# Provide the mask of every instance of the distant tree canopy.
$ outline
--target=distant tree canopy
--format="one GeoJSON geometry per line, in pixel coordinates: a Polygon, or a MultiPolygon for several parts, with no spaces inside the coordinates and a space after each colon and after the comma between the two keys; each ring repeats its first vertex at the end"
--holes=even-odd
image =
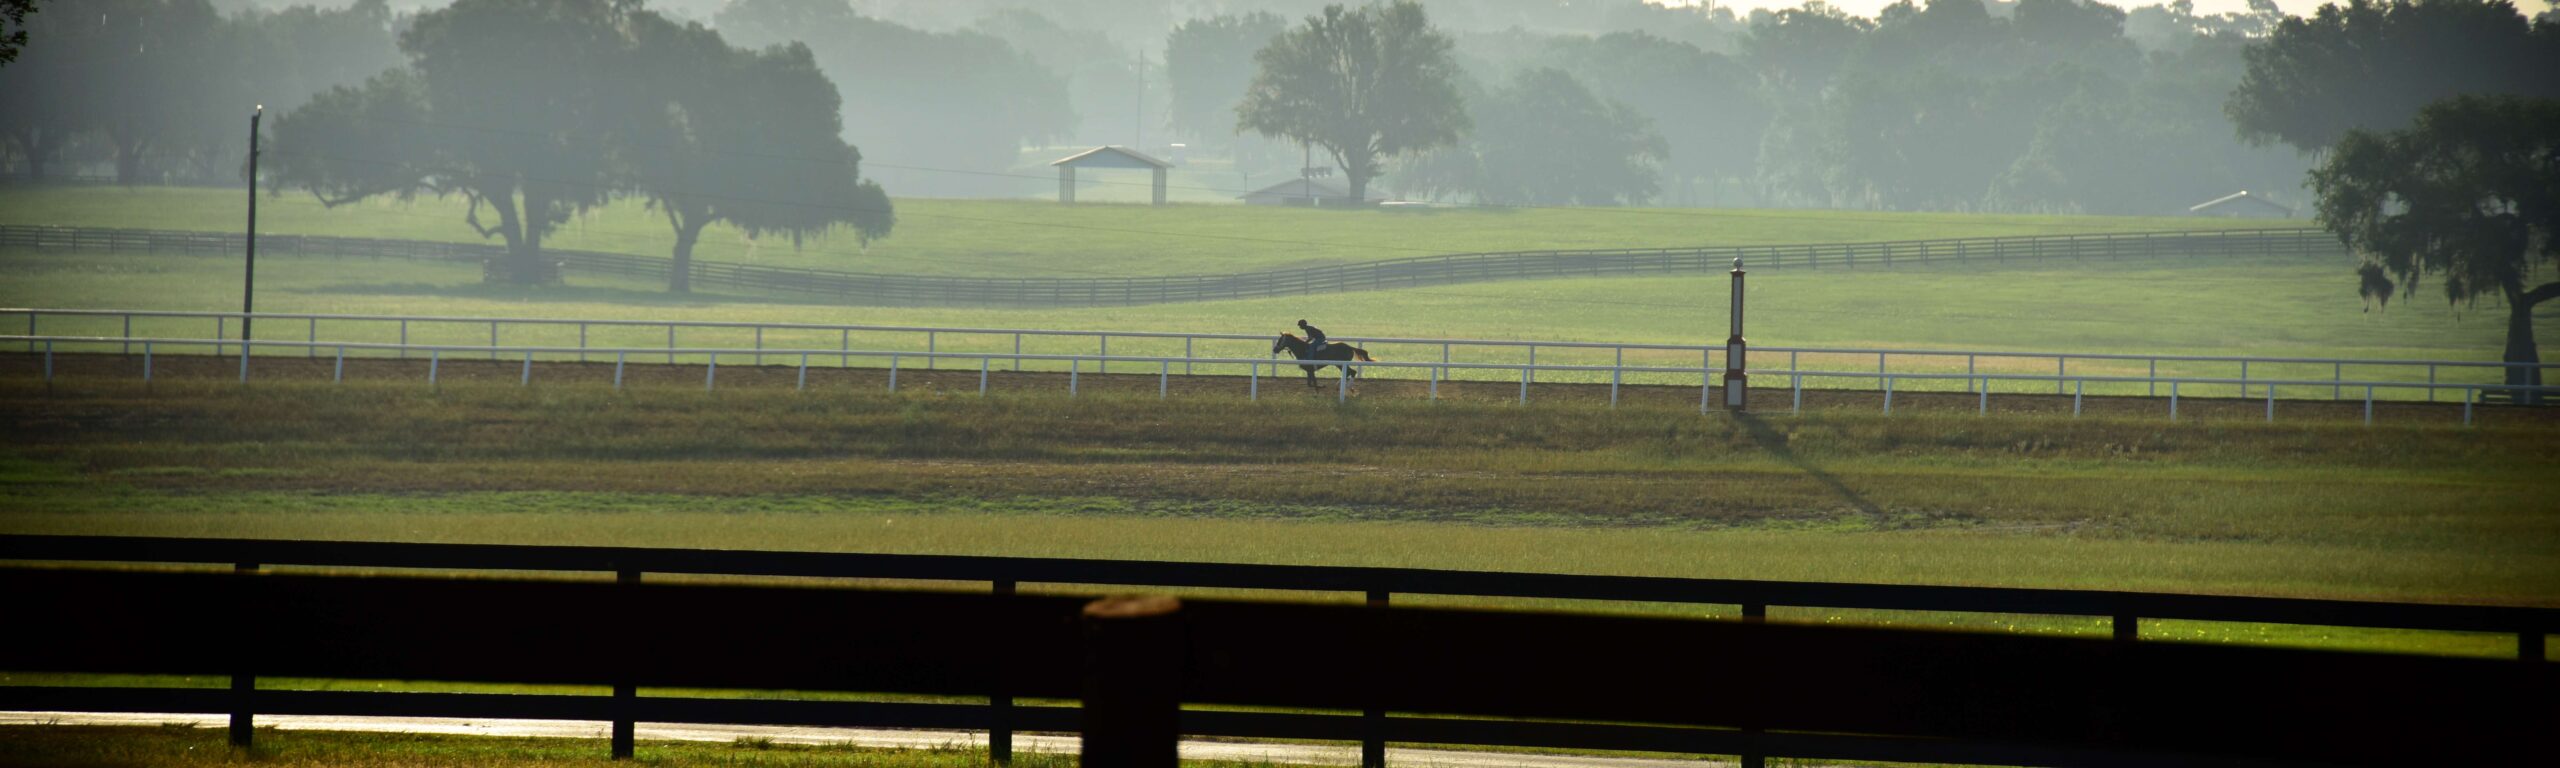
{"type": "Polygon", "coordinates": [[[837,87],[842,100],[846,138],[874,160],[873,176],[895,180],[902,193],[971,194],[1010,189],[995,177],[1012,169],[1026,144],[1071,135],[1077,124],[1065,80],[1001,39],[978,32],[930,32],[858,15],[845,0],[737,0],[721,10],[716,23],[724,38],[750,47],[802,42],[837,87]]]}
{"type": "Polygon", "coordinates": [[[2247,70],[2226,110],[2244,138],[2257,142],[2279,141],[2305,152],[2324,150],[2352,129],[2389,130],[2405,126],[2422,106],[2460,93],[2510,93],[2545,97],[2560,96],[2560,31],[2550,22],[2528,22],[2508,0],[2351,0],[2347,6],[2325,5],[2311,18],[2288,18],[2263,43],[2247,50],[2247,70]]]}
{"type": "Polygon", "coordinates": [[[1688,189],[1695,180],[1717,184],[1750,179],[1757,155],[1757,140],[1772,117],[1767,98],[1761,94],[1751,68],[1730,57],[1641,32],[1607,34],[1596,38],[1561,38],[1549,43],[1539,60],[1571,74],[1574,81],[1604,99],[1623,105],[1633,115],[1647,118],[1668,156],[1648,158],[1667,180],[1678,186],[1674,204],[1697,204],[1701,201],[1688,189]]]}
{"type": "Polygon", "coordinates": [[[0,0],[0,66],[4,66],[16,60],[19,52],[29,41],[26,17],[36,11],[35,0],[0,0]]]}
{"type": "MultiPolygon", "coordinates": [[[[2332,148],[2326,162],[2311,175],[2318,195],[2318,220],[2365,260],[2358,272],[2366,299],[2387,304],[2393,294],[2414,295],[2423,276],[2437,276],[2449,301],[2460,305],[2488,295],[2504,302],[2510,319],[2503,359],[2511,363],[2539,363],[2532,319],[2535,306],[2560,297],[2560,282],[2533,283],[2560,263],[2560,100],[2499,96],[2458,96],[2423,108],[2409,128],[2393,131],[2349,130],[2332,148]]],[[[2507,383],[2541,385],[2539,368],[2509,369],[2507,383]]]]}
{"type": "MultiPolygon", "coordinates": [[[[355,87],[336,87],[275,121],[274,171],[282,184],[305,189],[332,207],[377,196],[458,195],[468,203],[466,222],[482,235],[503,240],[510,257],[490,267],[490,279],[518,283],[554,282],[560,274],[541,253],[542,239],[573,217],[629,189],[663,208],[678,234],[677,257],[688,260],[694,239],[711,221],[726,220],[750,231],[819,232],[842,221],[871,236],[887,232],[886,199],[856,179],[858,157],[839,140],[833,101],[812,99],[834,90],[800,49],[755,54],[732,49],[706,28],[677,25],[618,0],[458,0],[453,6],[419,15],[399,39],[411,63],[355,87]]],[[[670,287],[686,287],[681,268],[670,287]]]]}
{"type": "Polygon", "coordinates": [[[328,85],[356,82],[398,60],[383,0],[363,0],[340,10],[297,9],[221,17],[203,0],[49,0],[43,12],[27,16],[25,29],[35,41],[18,61],[0,69],[0,147],[31,179],[44,180],[57,163],[110,163],[119,183],[132,184],[174,179],[222,181],[238,178],[245,146],[247,114],[258,104],[284,110],[328,85]]]}
{"type": "Polygon", "coordinates": [[[1265,12],[1189,20],[1176,27],[1166,39],[1165,60],[1170,88],[1169,122],[1174,131],[1192,141],[1227,146],[1237,133],[1236,109],[1255,76],[1255,55],[1289,27],[1284,18],[1265,12]]]}
{"type": "Polygon", "coordinates": [[[1432,29],[1421,5],[1402,0],[1391,4],[1365,6],[1353,11],[1334,4],[1287,32],[1256,54],[1257,73],[1237,111],[1239,128],[1324,148],[1344,172],[1352,199],[1361,200],[1384,160],[1452,143],[1472,127],[1453,81],[1457,74],[1449,38],[1432,29]]]}
{"type": "Polygon", "coordinates": [[[1482,202],[1506,205],[1604,205],[1641,204],[1659,194],[1658,169],[1670,151],[1647,118],[1624,105],[1602,99],[1562,70],[1548,68],[1523,71],[1502,87],[1469,99],[1469,111],[1481,121],[1468,139],[1419,157],[1399,186],[1431,194],[1464,193],[1482,202]]]}

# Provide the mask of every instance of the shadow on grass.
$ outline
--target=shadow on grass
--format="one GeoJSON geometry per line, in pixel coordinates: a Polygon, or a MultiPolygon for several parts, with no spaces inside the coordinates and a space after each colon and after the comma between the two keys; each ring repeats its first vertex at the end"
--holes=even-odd
{"type": "Polygon", "coordinates": [[[1886,518],[1881,508],[1847,485],[1837,477],[1792,452],[1784,435],[1758,416],[1745,412],[1736,412],[1731,415],[1742,426],[1757,447],[1768,454],[1797,468],[1821,484],[1854,508],[1880,523],[1886,518]]]}

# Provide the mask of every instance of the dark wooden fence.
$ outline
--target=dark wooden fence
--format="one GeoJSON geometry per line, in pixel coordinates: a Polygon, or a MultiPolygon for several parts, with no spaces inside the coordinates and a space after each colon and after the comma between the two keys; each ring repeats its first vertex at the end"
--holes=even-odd
{"type": "MultiPolygon", "coordinates": [[[[988,730],[999,757],[1015,731],[1107,731],[1103,709],[1014,705],[1015,697],[1133,702],[1143,711],[1112,732],[1361,741],[1368,765],[1381,764],[1385,742],[1651,751],[1860,760],[2090,765],[2286,760],[2311,764],[2454,763],[2547,764],[2560,714],[2560,681],[2542,643],[2560,624],[2554,609],[2102,592],[1057,559],[615,548],[0,535],[0,560],[226,564],[241,572],[276,566],[618,573],[620,584],[0,571],[13,631],[0,632],[0,670],[233,675],[232,690],[0,687],[0,710],[233,712],[235,739],[247,739],[250,713],[540,718],[614,721],[615,752],[629,755],[633,721],[988,730]],[[2520,662],[2135,642],[2140,618],[2496,632],[2517,637],[2520,662]],[[1770,606],[2112,616],[2114,641],[1755,624],[1770,606]],[[1016,596],[1021,583],[1334,591],[1366,595],[1367,607],[1185,601],[1172,617],[1097,626],[1082,598],[1016,596]],[[1387,609],[1397,593],[1738,604],[1745,622],[1387,609]],[[255,690],[255,676],[613,684],[612,697],[255,690]],[[642,573],[919,579],[986,583],[991,596],[641,584],[642,573]],[[636,696],[636,686],[849,691],[987,696],[987,705],[636,696]],[[1165,692],[1184,702],[1329,710],[1334,712],[1171,711],[1165,692]]],[[[1087,743],[1171,742],[1164,734],[1087,743]]]]}
{"type": "MultiPolygon", "coordinates": [[[[1946,239],[1858,243],[1656,249],[1564,250],[1457,254],[1227,274],[1118,278],[973,278],[878,274],[695,261],[691,284],[706,289],[812,296],[861,305],[1009,305],[1032,306],[1119,305],[1314,294],[1508,280],[1653,274],[1722,274],[1736,258],[1755,269],[1850,269],[1922,264],[2188,256],[2325,256],[2343,253],[2335,238],[2319,229],[2274,229],[1946,239]]],[[[238,233],[0,225],[0,247],[194,253],[241,253],[244,247],[238,233]]],[[[505,256],[505,248],[487,244],[261,234],[259,247],[269,253],[483,262],[505,256]]],[[[552,249],[543,252],[570,271],[664,280],[672,266],[668,259],[613,253],[552,249]]]]}

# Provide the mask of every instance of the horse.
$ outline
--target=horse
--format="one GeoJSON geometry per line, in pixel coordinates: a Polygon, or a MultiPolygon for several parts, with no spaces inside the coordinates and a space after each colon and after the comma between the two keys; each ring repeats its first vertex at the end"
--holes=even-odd
{"type": "MultiPolygon", "coordinates": [[[[1298,360],[1315,360],[1376,362],[1367,352],[1359,347],[1337,342],[1328,344],[1322,352],[1310,354],[1308,342],[1292,334],[1284,332],[1276,338],[1271,351],[1275,355],[1285,349],[1298,360]]],[[[1325,365],[1301,365],[1307,376],[1307,387],[1316,387],[1316,372],[1325,365]]],[[[1337,366],[1343,368],[1346,376],[1355,380],[1360,375],[1356,368],[1349,366],[1337,366]]]]}

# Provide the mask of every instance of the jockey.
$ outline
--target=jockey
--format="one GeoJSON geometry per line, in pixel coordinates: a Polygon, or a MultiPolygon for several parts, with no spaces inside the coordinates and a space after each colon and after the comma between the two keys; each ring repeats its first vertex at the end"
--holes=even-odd
{"type": "Polygon", "coordinates": [[[1324,351],[1328,344],[1325,333],[1320,329],[1310,325],[1305,319],[1301,319],[1295,324],[1306,333],[1309,346],[1309,354],[1313,355],[1324,351]]]}

